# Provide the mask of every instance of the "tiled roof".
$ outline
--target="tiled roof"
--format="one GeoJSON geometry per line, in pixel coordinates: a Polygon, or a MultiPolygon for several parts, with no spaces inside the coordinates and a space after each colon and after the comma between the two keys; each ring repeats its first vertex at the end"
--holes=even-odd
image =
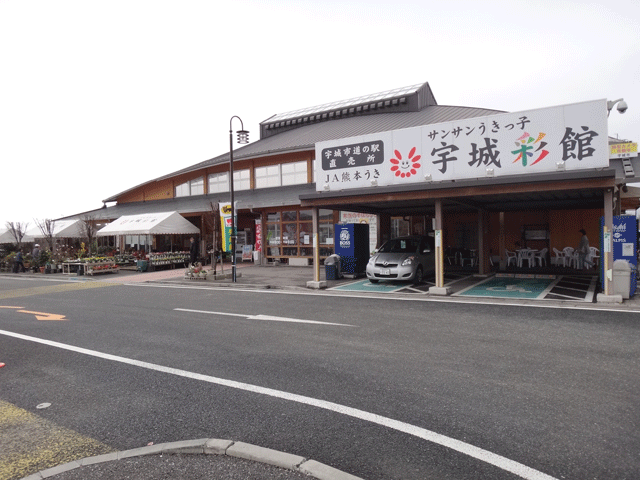
{"type": "MultiPolygon", "coordinates": [[[[256,158],[290,152],[314,150],[316,143],[324,141],[452,121],[457,120],[492,115],[503,112],[495,110],[466,107],[437,105],[428,83],[424,83],[371,95],[276,115],[261,123],[260,140],[234,150],[234,161],[251,158],[256,158]]],[[[152,182],[203,169],[212,166],[229,162],[229,152],[146,182],[102,201],[107,202],[115,201],[123,194],[152,182]]]]}
{"type": "MultiPolygon", "coordinates": [[[[282,153],[313,150],[317,142],[432,124],[442,123],[461,119],[492,115],[503,112],[487,109],[438,105],[425,107],[422,111],[415,112],[381,113],[337,119],[303,126],[268,137],[234,150],[234,161],[250,158],[262,157],[282,153]]],[[[221,155],[149,181],[144,184],[168,178],[216,165],[229,162],[229,152],[221,155]]],[[[104,200],[105,202],[116,201],[125,191],[104,200]]],[[[142,186],[143,184],[128,190],[142,186]]]]}

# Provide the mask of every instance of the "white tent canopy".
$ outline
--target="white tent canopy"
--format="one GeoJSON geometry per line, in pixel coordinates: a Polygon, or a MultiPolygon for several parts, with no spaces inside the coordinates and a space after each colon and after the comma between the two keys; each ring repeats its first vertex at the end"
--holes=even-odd
{"type": "Polygon", "coordinates": [[[96,236],[135,235],[176,234],[200,234],[200,229],[187,220],[178,213],[179,212],[165,212],[123,216],[99,230],[96,236]]]}
{"type": "MultiPolygon", "coordinates": [[[[58,220],[54,222],[53,235],[54,238],[80,238],[85,237],[82,226],[82,220],[58,220]]],[[[37,225],[36,226],[27,231],[23,240],[24,241],[34,241],[34,239],[43,239],[45,236],[37,225]]]]}
{"type": "Polygon", "coordinates": [[[13,236],[9,230],[5,228],[1,227],[0,228],[0,244],[7,243],[15,243],[15,240],[13,236]]]}

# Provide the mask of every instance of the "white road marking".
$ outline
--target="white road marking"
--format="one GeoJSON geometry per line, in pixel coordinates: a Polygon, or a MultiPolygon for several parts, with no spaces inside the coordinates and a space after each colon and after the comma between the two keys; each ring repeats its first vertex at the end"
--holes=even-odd
{"type": "Polygon", "coordinates": [[[356,327],[354,325],[326,322],[291,318],[265,315],[254,315],[238,314],[222,312],[206,311],[190,309],[176,308],[173,310],[187,312],[228,316],[236,316],[245,318],[251,320],[274,321],[297,323],[328,325],[351,327],[356,327]]]}
{"type": "Polygon", "coordinates": [[[379,415],[346,406],[309,397],[250,384],[235,381],[196,373],[118,356],[12,332],[0,330],[0,334],[7,336],[50,346],[103,359],[191,379],[219,385],[299,403],[331,411],[369,422],[417,437],[451,449],[502,469],[528,480],[558,480],[553,477],[514,461],[467,443],[437,433],[420,427],[379,415]]]}

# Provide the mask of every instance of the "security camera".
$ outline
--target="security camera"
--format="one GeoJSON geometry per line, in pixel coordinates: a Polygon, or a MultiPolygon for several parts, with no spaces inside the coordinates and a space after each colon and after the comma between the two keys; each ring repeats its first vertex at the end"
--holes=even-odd
{"type": "Polygon", "coordinates": [[[618,101],[617,108],[618,112],[622,114],[623,114],[627,111],[628,107],[627,103],[623,100],[619,102],[618,101]]]}

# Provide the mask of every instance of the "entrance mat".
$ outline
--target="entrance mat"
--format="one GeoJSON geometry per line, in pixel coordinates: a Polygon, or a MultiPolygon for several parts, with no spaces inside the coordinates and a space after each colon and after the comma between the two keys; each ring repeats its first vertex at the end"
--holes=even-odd
{"type": "Polygon", "coordinates": [[[511,298],[532,299],[544,298],[555,282],[557,281],[554,276],[532,275],[497,275],[453,294],[453,296],[465,296],[511,298]]]}
{"type": "Polygon", "coordinates": [[[406,283],[381,282],[374,284],[367,279],[365,279],[331,288],[329,290],[351,291],[364,292],[375,292],[390,293],[395,292],[407,287],[406,283]]]}

